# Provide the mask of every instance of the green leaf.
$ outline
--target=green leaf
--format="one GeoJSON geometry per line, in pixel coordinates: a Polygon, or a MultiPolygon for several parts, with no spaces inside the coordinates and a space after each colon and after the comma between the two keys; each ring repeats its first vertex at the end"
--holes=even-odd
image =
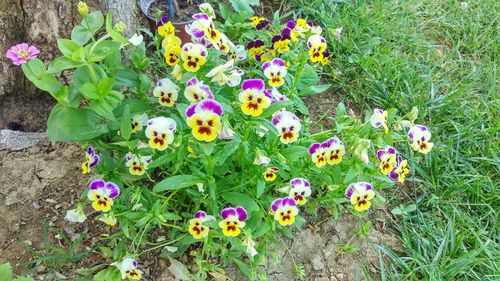
{"type": "Polygon", "coordinates": [[[177,190],[185,188],[196,184],[201,183],[205,180],[204,179],[198,176],[192,175],[176,175],[163,180],[158,183],[154,186],[153,191],[157,193],[160,192],[170,190],[177,190]]]}
{"type": "Polygon", "coordinates": [[[226,4],[222,2],[219,2],[219,10],[221,15],[223,19],[227,19],[227,18],[232,12],[229,6],[226,4]]]}
{"type": "Polygon", "coordinates": [[[86,83],[79,89],[82,95],[86,98],[91,100],[96,99],[100,99],[101,97],[97,88],[93,83],[87,82],[89,83],[86,83]]]}
{"type": "Polygon", "coordinates": [[[319,81],[319,77],[315,69],[311,66],[307,64],[304,66],[302,74],[296,86],[299,91],[303,90],[313,85],[317,85],[319,81]]]}
{"type": "Polygon", "coordinates": [[[154,160],[153,161],[148,167],[150,169],[165,165],[171,162],[175,159],[177,155],[173,153],[167,153],[169,154],[165,154],[154,160]]]}
{"type": "Polygon", "coordinates": [[[283,156],[284,156],[288,159],[287,160],[293,161],[302,160],[300,159],[306,157],[309,155],[308,148],[300,146],[292,146],[288,147],[281,152],[283,156]]]}
{"type": "Polygon", "coordinates": [[[71,40],[77,43],[78,45],[82,46],[84,45],[92,38],[93,34],[89,30],[84,27],[80,25],[78,25],[74,27],[71,33],[71,40]]]}
{"type": "Polygon", "coordinates": [[[121,124],[120,129],[122,137],[126,140],[129,140],[131,135],[131,121],[130,110],[128,105],[126,105],[124,111],[124,112],[121,118],[121,124]]]}
{"type": "Polygon", "coordinates": [[[111,11],[109,11],[106,18],[106,31],[110,36],[110,37],[116,41],[123,43],[129,43],[128,39],[126,38],[121,34],[113,29],[112,19],[112,15],[111,11]]]}
{"type": "Polygon", "coordinates": [[[14,279],[11,280],[14,281],[33,281],[35,280],[29,277],[18,277],[14,279]]]}
{"type": "Polygon", "coordinates": [[[245,194],[236,192],[227,192],[220,195],[227,201],[235,206],[242,205],[247,211],[251,212],[255,212],[259,211],[259,207],[258,205],[252,198],[245,194]]]}
{"type": "Polygon", "coordinates": [[[89,58],[88,61],[91,62],[98,62],[104,60],[106,57],[114,52],[118,52],[119,51],[120,43],[113,41],[109,40],[105,40],[100,42],[94,48],[94,44],[91,44],[85,48],[89,50],[89,52],[91,48],[93,53],[89,54],[89,58]]]}
{"type": "Polygon", "coordinates": [[[74,61],[69,58],[63,56],[58,58],[57,58],[50,63],[48,67],[48,72],[51,73],[57,73],[67,69],[75,68],[81,66],[81,63],[74,62],[74,61]]]}
{"type": "Polygon", "coordinates": [[[111,91],[114,85],[115,79],[113,78],[107,77],[101,79],[98,84],[97,89],[99,93],[102,97],[106,97],[111,91]]]}
{"type": "Polygon", "coordinates": [[[105,98],[101,99],[90,100],[89,107],[91,109],[100,115],[107,118],[112,121],[116,121],[116,119],[113,113],[113,111],[119,104],[123,98],[122,94],[116,91],[111,91],[105,98]]]}
{"type": "Polygon", "coordinates": [[[218,161],[219,165],[220,165],[224,164],[228,157],[238,150],[240,144],[238,141],[234,140],[233,140],[224,145],[224,147],[220,152],[218,161]]]}
{"type": "Polygon", "coordinates": [[[266,109],[260,117],[265,118],[272,116],[274,113],[283,108],[289,106],[293,105],[293,101],[287,100],[283,100],[285,101],[280,101],[272,104],[266,109]]]}
{"type": "Polygon", "coordinates": [[[104,22],[104,18],[103,14],[99,11],[95,11],[90,13],[82,20],[81,25],[89,30],[93,34],[95,33],[103,26],[104,22]]]}
{"type": "Polygon", "coordinates": [[[117,267],[113,266],[112,266],[100,271],[96,274],[92,280],[95,281],[117,281],[121,280],[121,274],[117,267]]]}
{"type": "Polygon", "coordinates": [[[260,198],[263,193],[264,193],[266,185],[265,186],[265,181],[261,179],[257,182],[256,197],[259,198],[260,198]]]}
{"type": "Polygon", "coordinates": [[[252,8],[251,5],[258,5],[259,3],[259,1],[246,0],[230,0],[230,2],[232,5],[234,9],[237,14],[244,14],[248,17],[253,15],[254,13],[252,8]]]}
{"type": "Polygon", "coordinates": [[[68,58],[72,58],[73,53],[82,47],[70,39],[57,39],[57,45],[59,49],[64,56],[68,58]]]}
{"type": "Polygon", "coordinates": [[[299,96],[304,97],[322,93],[323,92],[327,90],[331,87],[331,84],[325,84],[321,85],[314,85],[309,87],[305,89],[300,92],[299,96]]]}
{"type": "Polygon", "coordinates": [[[102,118],[89,109],[79,108],[71,108],[58,104],[52,110],[48,119],[47,134],[51,141],[88,141],[108,132],[108,129],[106,125],[102,123],[102,118]]]}
{"type": "Polygon", "coordinates": [[[10,281],[12,278],[12,269],[10,263],[5,263],[0,265],[0,276],[6,280],[4,281],[10,281]]]}
{"type": "Polygon", "coordinates": [[[45,91],[49,92],[55,98],[61,103],[64,97],[62,97],[55,95],[63,86],[55,77],[53,74],[47,72],[43,63],[38,59],[34,59],[22,65],[22,69],[27,78],[38,88],[45,91]]]}

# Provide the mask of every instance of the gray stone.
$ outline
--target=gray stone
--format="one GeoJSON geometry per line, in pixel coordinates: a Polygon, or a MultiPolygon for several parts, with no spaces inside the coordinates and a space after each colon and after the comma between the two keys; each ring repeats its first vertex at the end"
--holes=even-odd
{"type": "Polygon", "coordinates": [[[0,131],[0,150],[8,150],[17,151],[40,145],[45,145],[49,143],[45,133],[33,132],[26,132],[14,131],[5,129],[0,131]]]}

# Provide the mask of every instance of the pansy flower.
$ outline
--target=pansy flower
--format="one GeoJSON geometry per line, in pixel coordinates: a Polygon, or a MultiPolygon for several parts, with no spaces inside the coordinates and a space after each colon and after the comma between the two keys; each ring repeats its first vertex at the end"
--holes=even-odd
{"type": "Polygon", "coordinates": [[[200,210],[194,214],[194,218],[189,221],[188,231],[195,239],[199,239],[207,237],[209,232],[209,227],[202,224],[204,223],[204,222],[216,219],[212,216],[208,215],[203,211],[200,210]]]}
{"type": "Polygon", "coordinates": [[[6,57],[12,60],[13,65],[21,65],[31,60],[36,58],[40,52],[38,48],[34,46],[31,46],[26,43],[23,43],[12,46],[6,53],[6,57]]]}
{"type": "Polygon", "coordinates": [[[408,165],[407,160],[403,160],[402,156],[398,156],[396,162],[396,164],[392,171],[389,173],[389,177],[393,180],[397,180],[398,182],[403,183],[405,180],[406,175],[409,174],[409,169],[408,165]]]}
{"type": "Polygon", "coordinates": [[[241,231],[240,229],[245,227],[245,221],[247,218],[247,212],[244,207],[239,206],[235,208],[231,207],[223,209],[220,214],[223,220],[219,222],[219,227],[222,228],[223,234],[226,236],[235,237],[239,235],[241,231]]]}
{"type": "Polygon", "coordinates": [[[234,45],[227,37],[226,35],[221,33],[220,36],[220,38],[216,41],[212,43],[214,48],[223,52],[226,54],[228,54],[230,50],[230,45],[234,45]]]}
{"type": "Polygon", "coordinates": [[[169,79],[165,78],[158,81],[155,88],[153,90],[153,95],[158,98],[160,104],[164,106],[170,107],[176,102],[178,97],[179,87],[169,79]]]}
{"type": "Polygon", "coordinates": [[[323,54],[327,47],[325,38],[319,35],[314,35],[310,36],[307,42],[307,46],[309,49],[309,54],[311,62],[315,63],[316,62],[320,62],[323,60],[324,56],[323,54]]]}
{"type": "Polygon", "coordinates": [[[202,100],[207,98],[209,99],[213,99],[214,97],[211,91],[209,86],[204,84],[203,81],[198,80],[195,76],[186,82],[186,87],[184,93],[185,98],[192,103],[196,103],[202,100]]]}
{"type": "Polygon", "coordinates": [[[218,136],[220,138],[218,139],[229,140],[234,139],[235,133],[232,129],[227,119],[226,119],[222,121],[222,127],[221,131],[218,136]]]}
{"type": "Polygon", "coordinates": [[[106,182],[102,179],[97,179],[92,181],[89,185],[89,189],[87,193],[88,199],[92,201],[92,207],[97,211],[108,212],[111,208],[113,204],[113,199],[120,195],[120,189],[115,183],[111,182],[106,182]]]}
{"type": "Polygon", "coordinates": [[[339,164],[342,160],[344,155],[345,155],[345,147],[342,141],[336,136],[334,136],[334,137],[327,140],[326,142],[328,145],[330,149],[330,153],[327,160],[328,164],[331,165],[339,164]]]}
{"type": "Polygon", "coordinates": [[[319,168],[320,168],[326,165],[331,153],[330,147],[328,142],[324,142],[320,143],[315,143],[311,144],[308,150],[309,154],[311,155],[311,159],[314,164],[319,168]]]}
{"type": "Polygon", "coordinates": [[[180,61],[180,56],[182,51],[181,49],[181,45],[182,43],[180,38],[176,36],[166,37],[162,42],[162,46],[164,47],[165,51],[164,55],[165,61],[169,66],[173,66],[177,65],[180,61]]]}
{"type": "Polygon", "coordinates": [[[345,193],[346,196],[357,211],[361,212],[369,209],[371,205],[370,200],[374,199],[375,193],[372,189],[372,185],[366,182],[358,182],[349,185],[346,190],[345,193]]]}
{"type": "Polygon", "coordinates": [[[186,32],[191,36],[192,42],[196,42],[198,43],[205,35],[205,30],[206,26],[208,26],[210,18],[207,14],[203,13],[199,13],[192,16],[194,20],[189,25],[188,23],[185,27],[186,32]]]}
{"type": "Polygon", "coordinates": [[[247,49],[249,54],[253,59],[257,60],[257,57],[264,53],[265,50],[264,41],[260,39],[256,39],[258,40],[254,40],[247,43],[247,49]]]}
{"type": "Polygon", "coordinates": [[[130,168],[129,169],[130,174],[135,175],[143,175],[146,171],[148,166],[152,161],[152,157],[150,156],[145,156],[133,154],[130,152],[128,152],[125,158],[126,162],[126,166],[130,168]]]}
{"type": "Polygon", "coordinates": [[[428,129],[427,127],[420,125],[413,125],[409,130],[408,135],[407,133],[408,138],[412,141],[411,146],[413,150],[426,154],[433,148],[434,144],[428,141],[431,139],[431,133],[428,129]]]}
{"type": "Polygon", "coordinates": [[[269,182],[273,181],[277,178],[276,171],[277,173],[280,169],[276,167],[269,167],[271,168],[267,168],[265,172],[264,171],[263,176],[265,180],[265,181],[269,181],[269,182]]]}
{"type": "Polygon", "coordinates": [[[117,223],[117,218],[112,215],[108,214],[104,214],[99,217],[99,221],[103,222],[107,225],[111,226],[115,226],[117,223]]]}
{"type": "Polygon", "coordinates": [[[290,181],[290,186],[289,197],[293,198],[297,204],[298,205],[304,205],[307,201],[307,196],[308,198],[311,194],[310,182],[306,179],[302,178],[295,178],[290,181]]]}
{"type": "Polygon", "coordinates": [[[322,29],[316,22],[308,21],[307,23],[307,27],[309,31],[311,31],[312,34],[317,35],[321,34],[322,30],[322,29]]]}
{"type": "Polygon", "coordinates": [[[292,113],[288,111],[279,111],[273,115],[272,122],[276,128],[280,137],[281,142],[287,144],[295,142],[298,138],[301,127],[300,119],[292,113]]]}
{"type": "Polygon", "coordinates": [[[113,263],[112,265],[116,266],[120,271],[122,279],[128,278],[129,279],[133,280],[137,280],[141,279],[142,275],[142,271],[139,270],[137,261],[131,258],[125,258],[122,262],[118,263],[113,263]]]}
{"type": "Polygon", "coordinates": [[[270,61],[266,62],[262,64],[262,69],[267,79],[268,77],[268,84],[272,87],[278,87],[284,84],[284,78],[287,74],[287,70],[286,66],[285,61],[279,58],[275,58],[270,61]]]}
{"type": "Polygon", "coordinates": [[[270,22],[266,18],[257,16],[254,16],[250,18],[250,24],[258,30],[260,30],[264,28],[269,25],[270,22]]]}
{"type": "Polygon", "coordinates": [[[287,27],[282,30],[281,35],[276,35],[272,37],[272,49],[277,51],[280,54],[284,53],[290,50],[290,46],[289,46],[291,38],[291,29],[287,27]]]}
{"type": "Polygon", "coordinates": [[[376,128],[383,127],[385,132],[387,133],[389,130],[387,123],[388,113],[387,111],[380,109],[376,109],[378,108],[374,109],[374,113],[370,116],[370,122],[372,126],[372,127],[376,128]]]}
{"type": "Polygon", "coordinates": [[[241,109],[244,114],[254,116],[256,117],[261,115],[265,109],[269,107],[271,103],[271,99],[267,96],[264,91],[265,85],[263,80],[259,79],[248,79],[243,82],[241,87],[243,91],[239,93],[238,98],[241,103],[241,109]]]}
{"type": "Polygon", "coordinates": [[[193,104],[187,108],[185,113],[187,120],[186,120],[188,125],[192,130],[192,134],[197,140],[209,142],[214,140],[220,132],[222,128],[220,117],[223,113],[222,106],[216,101],[212,99],[204,99],[197,103],[193,104]]]}
{"type": "Polygon", "coordinates": [[[293,224],[298,213],[298,208],[296,207],[296,203],[294,199],[290,197],[284,198],[277,198],[272,204],[270,213],[274,215],[275,220],[279,222],[281,226],[285,226],[293,224]]]}
{"type": "Polygon", "coordinates": [[[390,173],[393,169],[396,164],[396,152],[394,148],[389,146],[384,149],[380,150],[377,151],[377,157],[379,161],[379,168],[382,174],[386,175],[390,173]]]}
{"type": "Polygon", "coordinates": [[[159,35],[163,37],[167,37],[174,36],[175,34],[175,28],[171,21],[169,21],[167,17],[163,16],[161,19],[158,23],[157,31],[159,35]]]}
{"type": "Polygon", "coordinates": [[[174,133],[176,130],[176,123],[174,119],[162,117],[156,117],[148,120],[147,125],[145,132],[146,137],[149,139],[148,145],[152,148],[161,151],[165,150],[168,146],[168,145],[172,143],[174,139],[174,133]]]}
{"type": "Polygon", "coordinates": [[[140,114],[134,115],[131,119],[131,132],[134,133],[138,131],[141,131],[145,125],[148,119],[148,117],[146,113],[142,113],[144,114],[140,114]]]}
{"type": "Polygon", "coordinates": [[[206,63],[206,58],[208,54],[206,47],[200,44],[187,43],[183,45],[182,50],[181,57],[183,61],[183,66],[186,71],[191,72],[197,72],[200,68],[200,67],[206,63]]]}
{"type": "Polygon", "coordinates": [[[242,61],[246,59],[247,51],[246,51],[244,46],[243,45],[239,45],[233,46],[235,45],[231,43],[230,46],[229,56],[229,60],[232,60],[236,62],[238,61],[242,61]]]}
{"type": "Polygon", "coordinates": [[[256,165],[263,165],[265,166],[269,164],[271,160],[270,158],[265,155],[259,150],[258,151],[257,149],[256,154],[253,164],[256,165]]]}
{"type": "Polygon", "coordinates": [[[99,155],[97,154],[92,146],[88,146],[85,152],[85,160],[82,164],[82,173],[85,174],[89,173],[93,167],[94,167],[99,163],[100,159],[99,155]]]}

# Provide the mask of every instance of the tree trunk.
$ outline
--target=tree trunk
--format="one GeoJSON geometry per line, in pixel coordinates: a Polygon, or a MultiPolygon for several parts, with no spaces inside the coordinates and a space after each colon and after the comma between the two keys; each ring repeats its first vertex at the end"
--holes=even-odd
{"type": "MultiPolygon", "coordinates": [[[[41,118],[41,122],[44,124],[52,104],[47,94],[40,95],[24,76],[20,68],[12,65],[11,61],[4,56],[11,46],[24,42],[38,47],[41,52],[39,56],[45,63],[61,55],[56,44],[56,38],[69,38],[74,25],[79,23],[81,18],[76,9],[79,0],[0,0],[0,54],[0,129],[6,127],[9,122],[22,122],[26,119],[41,118]],[[46,110],[38,107],[48,107],[46,110]]],[[[127,28],[125,35],[129,37],[138,29],[139,17],[138,0],[86,0],[91,11],[100,10],[105,14],[108,8],[113,12],[114,23],[122,21],[126,24],[127,28]]],[[[21,126],[23,130],[41,130],[30,126],[21,126]]]]}

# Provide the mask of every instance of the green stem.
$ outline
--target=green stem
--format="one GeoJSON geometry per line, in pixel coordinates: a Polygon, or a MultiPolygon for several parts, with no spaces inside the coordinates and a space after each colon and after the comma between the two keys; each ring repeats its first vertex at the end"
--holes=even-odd
{"type": "Polygon", "coordinates": [[[97,84],[97,77],[94,69],[93,68],[92,64],[87,64],[93,84],[97,84]]]}
{"type": "Polygon", "coordinates": [[[156,249],[167,246],[168,245],[172,244],[184,238],[187,235],[183,235],[176,239],[171,241],[166,242],[150,248],[143,251],[138,254],[138,256],[141,256],[143,254],[156,249]]]}
{"type": "Polygon", "coordinates": [[[296,87],[299,80],[302,75],[306,61],[307,61],[307,53],[305,52],[301,52],[300,57],[300,61],[299,65],[295,74],[293,83],[290,89],[291,93],[295,91],[296,91],[296,87]]]}

